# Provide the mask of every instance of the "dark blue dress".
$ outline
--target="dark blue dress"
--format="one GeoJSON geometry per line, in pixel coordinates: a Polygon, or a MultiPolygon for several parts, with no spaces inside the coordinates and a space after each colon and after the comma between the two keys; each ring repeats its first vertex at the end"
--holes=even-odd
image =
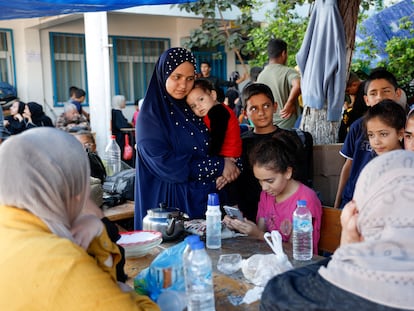
{"type": "Polygon", "coordinates": [[[135,229],[142,229],[142,220],[148,210],[158,207],[159,203],[165,203],[170,207],[175,207],[188,214],[190,218],[204,218],[208,193],[216,192],[215,178],[221,176],[224,166],[224,159],[220,157],[212,157],[208,155],[209,144],[209,135],[208,130],[201,118],[195,116],[184,100],[177,100],[168,95],[165,86],[166,81],[170,74],[181,64],[186,61],[196,64],[191,52],[181,48],[172,48],[163,53],[157,63],[138,117],[136,128],[136,140],[137,148],[135,192],[135,229]]]}

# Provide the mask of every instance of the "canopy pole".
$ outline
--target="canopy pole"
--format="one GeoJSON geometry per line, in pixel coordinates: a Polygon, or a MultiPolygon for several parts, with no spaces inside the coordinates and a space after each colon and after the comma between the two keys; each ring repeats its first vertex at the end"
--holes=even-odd
{"type": "Polygon", "coordinates": [[[107,18],[106,12],[84,13],[85,37],[86,51],[87,73],[88,97],[89,101],[90,119],[92,131],[96,133],[97,151],[102,157],[111,133],[110,123],[111,117],[111,102],[109,52],[107,18]]]}

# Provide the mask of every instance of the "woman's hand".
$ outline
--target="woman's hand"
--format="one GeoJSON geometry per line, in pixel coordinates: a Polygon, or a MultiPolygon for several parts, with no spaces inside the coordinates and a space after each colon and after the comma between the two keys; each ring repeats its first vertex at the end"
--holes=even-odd
{"type": "Polygon", "coordinates": [[[101,234],[104,228],[102,221],[97,217],[93,215],[89,214],[81,214],[74,222],[72,225],[71,230],[75,243],[87,250],[90,244],[93,239],[101,234]]]}
{"type": "Polygon", "coordinates": [[[235,165],[236,159],[232,158],[224,158],[225,162],[224,163],[224,167],[222,175],[227,181],[229,183],[235,180],[239,176],[240,172],[239,168],[235,165]]]}
{"type": "Polygon", "coordinates": [[[363,238],[359,232],[357,228],[358,211],[355,203],[353,200],[347,203],[342,211],[340,219],[342,228],[340,246],[344,245],[363,241],[363,238]]]}
{"type": "Polygon", "coordinates": [[[255,223],[245,218],[243,222],[235,218],[232,218],[227,215],[226,215],[223,220],[227,227],[233,230],[236,230],[240,232],[256,238],[262,240],[264,239],[264,232],[261,230],[259,228],[255,223]]]}
{"type": "Polygon", "coordinates": [[[22,122],[24,118],[23,117],[20,113],[18,113],[16,114],[12,117],[20,122],[22,122]]]}
{"type": "Polygon", "coordinates": [[[223,176],[221,176],[216,179],[216,187],[219,191],[220,190],[228,183],[227,179],[223,176]]]}

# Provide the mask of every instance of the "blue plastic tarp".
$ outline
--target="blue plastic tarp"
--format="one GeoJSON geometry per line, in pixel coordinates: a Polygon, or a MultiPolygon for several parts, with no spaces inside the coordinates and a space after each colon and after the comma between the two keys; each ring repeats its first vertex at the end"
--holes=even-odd
{"type": "Polygon", "coordinates": [[[196,0],[0,0],[0,20],[38,17],[45,16],[51,16],[63,14],[69,14],[89,12],[108,11],[118,10],[141,5],[151,5],[168,4],[192,2],[196,0]]]}
{"type": "MultiPolygon", "coordinates": [[[[405,0],[387,8],[365,20],[357,29],[356,38],[356,42],[366,42],[368,37],[372,37],[374,43],[378,51],[378,52],[374,57],[370,66],[375,67],[379,60],[388,59],[388,54],[385,52],[386,42],[394,37],[409,38],[414,36],[407,30],[403,30],[399,29],[400,18],[407,17],[414,23],[414,0],[405,0]]],[[[354,59],[360,59],[365,60],[368,56],[363,55],[357,46],[354,56],[354,59]]]]}

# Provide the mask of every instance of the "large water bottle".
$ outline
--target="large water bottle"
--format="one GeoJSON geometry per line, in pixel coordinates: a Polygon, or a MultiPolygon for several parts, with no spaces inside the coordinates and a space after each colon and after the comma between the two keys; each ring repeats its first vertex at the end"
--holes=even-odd
{"type": "Polygon", "coordinates": [[[311,212],[309,210],[306,205],[306,200],[298,200],[297,203],[297,207],[293,214],[293,231],[292,235],[293,247],[293,257],[295,260],[306,261],[312,259],[313,249],[313,244],[312,233],[313,229],[311,212]]]}
{"type": "Polygon", "coordinates": [[[119,146],[116,141],[115,136],[116,135],[112,135],[110,140],[108,144],[105,149],[104,161],[106,166],[107,176],[111,176],[121,171],[121,151],[119,146]]]}
{"type": "Polygon", "coordinates": [[[184,248],[183,255],[183,263],[189,255],[191,251],[191,244],[195,243],[200,241],[200,236],[196,235],[188,235],[184,240],[186,243],[186,247],[184,248]]]}
{"type": "Polygon", "coordinates": [[[212,274],[212,262],[204,247],[202,240],[191,244],[191,251],[188,256],[184,259],[184,273],[187,298],[187,311],[215,311],[215,307],[214,292],[212,274]]]}
{"type": "Polygon", "coordinates": [[[221,214],[218,193],[212,193],[208,195],[208,199],[206,217],[206,244],[207,248],[212,249],[216,249],[221,248],[221,214]]]}

